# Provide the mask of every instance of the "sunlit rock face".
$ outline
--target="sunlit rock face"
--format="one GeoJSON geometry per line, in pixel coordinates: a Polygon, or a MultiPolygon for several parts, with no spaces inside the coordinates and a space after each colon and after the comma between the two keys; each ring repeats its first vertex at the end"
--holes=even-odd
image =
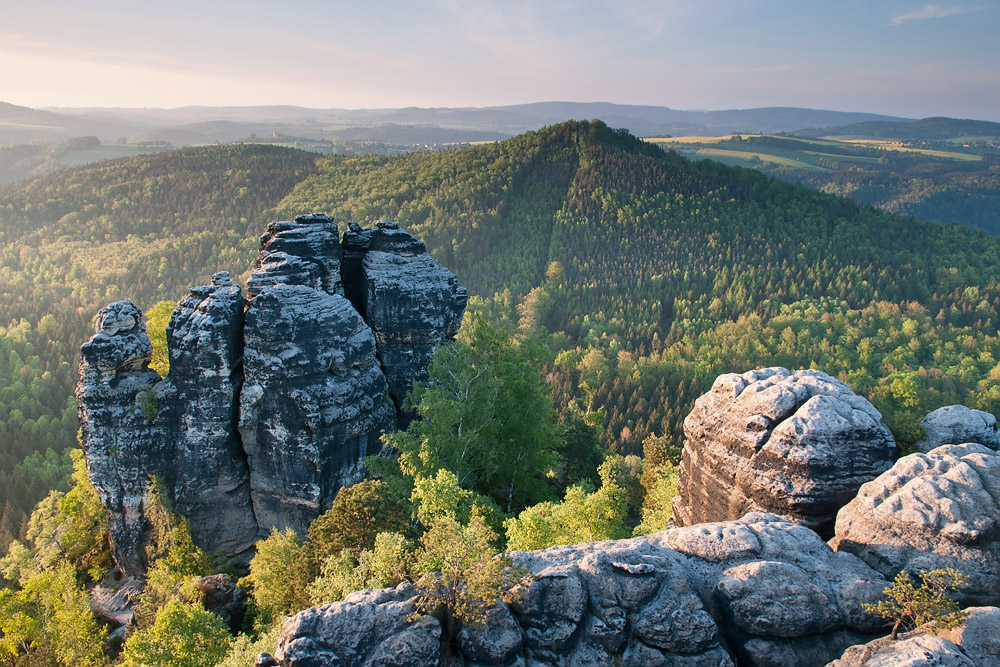
{"type": "Polygon", "coordinates": [[[894,440],[876,408],[843,383],[820,371],[768,368],[740,374],[720,375],[709,392],[699,398],[684,423],[685,441],[679,473],[678,494],[673,503],[675,520],[681,525],[736,519],[749,511],[766,511],[801,523],[830,538],[837,511],[853,497],[860,487],[889,468],[899,453],[894,440]]]}
{"type": "Polygon", "coordinates": [[[925,453],[915,453],[899,459],[892,468],[874,480],[862,486],[856,498],[841,510],[837,517],[836,534],[831,543],[836,549],[854,554],[890,579],[902,570],[912,573],[952,567],[969,576],[969,583],[959,593],[966,604],[1000,605],[1000,453],[975,442],[959,445],[946,445],[925,453]]]}
{"type": "Polygon", "coordinates": [[[967,443],[971,442],[984,445],[994,450],[1000,449],[1000,431],[997,426],[996,417],[989,413],[972,409],[962,405],[951,405],[934,410],[923,419],[921,425],[926,435],[914,445],[917,450],[926,453],[943,445],[967,443]]]}
{"type": "MultiPolygon", "coordinates": [[[[863,605],[876,600],[887,583],[881,575],[850,554],[833,552],[810,528],[771,515],[752,513],[739,520],[674,529],[635,539],[555,547],[540,551],[511,554],[535,576],[522,585],[519,601],[497,604],[482,627],[464,627],[449,644],[451,665],[627,665],[751,666],[824,665],[853,644],[862,643],[884,632],[884,622],[865,611],[863,605]]],[[[355,593],[340,602],[305,610],[285,622],[275,657],[283,667],[326,665],[439,665],[443,659],[440,622],[434,616],[413,620],[418,592],[408,583],[396,588],[355,593]]]]}
{"type": "Polygon", "coordinates": [[[391,222],[366,230],[352,223],[342,245],[336,223],[327,216],[314,214],[269,224],[248,282],[247,299],[225,271],[214,275],[211,284],[194,288],[173,313],[167,333],[170,372],[164,380],[147,367],[152,350],[141,312],[130,302],[113,303],[100,311],[93,338],[83,346],[78,397],[89,473],[108,512],[115,561],[127,572],[140,577],[145,570],[143,500],[153,475],[161,480],[169,503],[190,519],[194,541],[213,552],[240,554],[273,528],[291,527],[303,535],[310,522],[330,505],[338,488],[362,479],[364,456],[382,453],[381,435],[397,426],[397,408],[415,379],[425,379],[432,351],[457,332],[468,296],[455,277],[427,255],[422,243],[391,222]]]}
{"type": "Polygon", "coordinates": [[[97,489],[103,506],[107,509],[111,546],[115,561],[129,574],[141,573],[146,567],[144,502],[151,475],[160,474],[165,460],[171,456],[159,426],[155,423],[156,411],[153,389],[161,376],[147,367],[153,351],[142,314],[131,301],[119,301],[102,308],[97,315],[94,335],[81,349],[80,378],[76,389],[84,450],[90,479],[97,489]]]}

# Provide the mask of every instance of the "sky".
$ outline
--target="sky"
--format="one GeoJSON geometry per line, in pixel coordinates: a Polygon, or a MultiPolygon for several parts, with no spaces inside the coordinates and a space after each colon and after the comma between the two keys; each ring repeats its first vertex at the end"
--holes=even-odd
{"type": "Polygon", "coordinates": [[[31,107],[160,107],[283,104],[319,108],[478,107],[554,100],[660,105],[678,109],[718,109],[787,106],[871,112],[910,117],[945,116],[1000,121],[1000,3],[996,0],[915,0],[495,0],[369,0],[200,1],[100,0],[9,0],[0,5],[0,101],[31,107]]]}

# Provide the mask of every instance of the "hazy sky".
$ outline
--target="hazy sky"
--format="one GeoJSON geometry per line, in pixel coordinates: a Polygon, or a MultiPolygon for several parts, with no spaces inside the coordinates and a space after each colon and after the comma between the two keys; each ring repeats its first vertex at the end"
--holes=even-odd
{"type": "Polygon", "coordinates": [[[330,0],[240,1],[11,0],[0,7],[0,100],[27,106],[152,106],[288,104],[313,107],[486,106],[552,100],[655,104],[681,109],[707,109],[790,106],[866,111],[916,117],[943,115],[1000,121],[1000,3],[995,0],[939,1],[901,0],[622,0],[569,2],[560,0],[371,0],[365,3],[330,0]]]}

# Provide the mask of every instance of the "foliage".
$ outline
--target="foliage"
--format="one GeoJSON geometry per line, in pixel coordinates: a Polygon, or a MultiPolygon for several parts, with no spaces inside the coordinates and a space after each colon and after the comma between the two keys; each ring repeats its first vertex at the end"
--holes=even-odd
{"type": "Polygon", "coordinates": [[[145,667],[151,665],[162,667],[213,667],[227,655],[230,637],[228,629],[218,616],[207,611],[199,604],[172,600],[156,613],[156,619],[150,628],[137,631],[128,638],[124,644],[122,667],[145,667]]]}
{"type": "Polygon", "coordinates": [[[634,530],[634,535],[645,535],[665,529],[669,520],[673,515],[672,499],[678,494],[677,479],[679,473],[673,464],[666,462],[657,469],[646,489],[645,501],[642,510],[642,519],[640,523],[634,530]]]}
{"type": "Polygon", "coordinates": [[[255,637],[241,633],[231,640],[227,655],[214,667],[246,667],[255,664],[257,656],[262,652],[273,653],[278,643],[281,628],[281,624],[274,624],[271,628],[255,637]]]}
{"type": "Polygon", "coordinates": [[[865,611],[878,614],[888,621],[893,621],[891,638],[896,639],[900,629],[904,627],[911,629],[932,621],[935,627],[951,628],[963,621],[965,617],[957,602],[949,596],[951,592],[961,588],[968,583],[968,576],[952,568],[920,571],[920,586],[905,570],[898,573],[891,586],[884,589],[883,593],[887,598],[875,604],[864,603],[865,611]]]}
{"type": "Polygon", "coordinates": [[[506,510],[525,506],[547,495],[547,488],[542,476],[554,466],[558,435],[556,416],[545,385],[539,375],[539,347],[529,342],[519,342],[478,318],[468,329],[467,340],[442,345],[435,353],[429,368],[429,382],[416,385],[405,403],[422,418],[413,421],[406,430],[387,435],[384,439],[400,451],[400,468],[409,476],[432,477],[438,469],[450,470],[457,476],[459,484],[489,497],[506,510]]]}
{"type": "Polygon", "coordinates": [[[38,571],[23,581],[20,590],[0,589],[0,658],[13,662],[17,656],[30,653],[38,657],[47,656],[51,663],[68,667],[96,667],[102,664],[102,646],[105,630],[99,626],[89,606],[87,595],[77,580],[73,562],[62,561],[50,569],[38,571]]]}
{"type": "Polygon", "coordinates": [[[377,535],[384,532],[405,532],[409,529],[408,510],[403,500],[393,495],[388,485],[383,480],[366,480],[339,490],[330,508],[311,523],[308,530],[310,556],[316,564],[322,563],[327,557],[346,549],[357,557],[362,551],[372,549],[377,535]]]}
{"type": "MultiPolygon", "coordinates": [[[[167,344],[166,328],[178,303],[171,301],[159,301],[149,308],[145,314],[147,331],[153,348],[152,355],[149,367],[159,373],[161,377],[166,377],[169,371],[169,360],[167,344]]],[[[152,420],[147,415],[148,421],[152,420]]]]}
{"type": "Polygon", "coordinates": [[[255,605],[265,614],[275,620],[308,607],[310,603],[308,584],[313,578],[313,569],[308,553],[301,540],[291,528],[287,528],[282,532],[273,527],[269,536],[256,544],[257,553],[250,563],[250,573],[239,582],[241,586],[252,586],[251,595],[255,605]]]}
{"type": "Polygon", "coordinates": [[[27,524],[26,536],[33,546],[40,565],[43,569],[51,568],[60,561],[67,560],[77,566],[80,578],[86,577],[93,581],[100,580],[112,566],[105,513],[96,491],[89,479],[82,450],[75,449],[70,452],[73,468],[70,491],[64,493],[54,490],[36,507],[27,524]]]}
{"type": "Polygon", "coordinates": [[[601,465],[601,488],[595,491],[588,483],[568,487],[561,503],[541,503],[525,509],[518,516],[504,522],[509,550],[535,550],[561,544],[572,544],[628,537],[627,524],[628,503],[626,490],[618,483],[617,475],[620,462],[610,460],[601,465]]]}
{"type": "Polygon", "coordinates": [[[211,574],[214,569],[210,558],[204,550],[194,544],[187,519],[171,510],[160,480],[153,478],[144,498],[143,506],[144,514],[150,525],[150,538],[145,550],[149,566],[146,573],[146,583],[135,611],[136,623],[139,627],[147,627],[154,622],[162,608],[171,601],[196,602],[201,599],[194,578],[211,574]]]}
{"type": "Polygon", "coordinates": [[[323,563],[320,574],[308,587],[312,604],[319,605],[341,600],[349,593],[364,589],[374,589],[394,586],[408,578],[413,544],[402,534],[384,532],[378,534],[371,549],[363,551],[357,556],[345,549],[328,557],[323,563]]]}
{"type": "Polygon", "coordinates": [[[517,593],[514,587],[527,576],[526,570],[504,555],[500,555],[492,545],[497,536],[480,516],[474,514],[465,526],[448,517],[439,518],[421,538],[416,558],[415,570],[423,574],[416,583],[420,592],[417,607],[418,614],[443,613],[445,632],[454,637],[460,624],[476,627],[483,624],[491,607],[501,599],[511,602],[516,601],[517,593]]]}

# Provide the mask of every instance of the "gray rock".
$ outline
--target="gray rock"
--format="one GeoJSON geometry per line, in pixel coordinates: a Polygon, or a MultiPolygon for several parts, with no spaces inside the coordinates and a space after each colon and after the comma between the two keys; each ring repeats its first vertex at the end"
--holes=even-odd
{"type": "Polygon", "coordinates": [[[325,215],[313,214],[296,217],[295,221],[284,221],[268,223],[267,231],[260,237],[260,250],[248,282],[248,298],[253,299],[264,288],[279,284],[302,285],[331,294],[344,295],[341,277],[341,264],[342,252],[337,224],[325,215]]]}
{"type": "Polygon", "coordinates": [[[415,379],[425,379],[432,351],[457,331],[467,295],[455,278],[427,255],[422,243],[390,222],[365,231],[352,223],[342,247],[336,222],[324,215],[314,214],[269,224],[248,283],[249,306],[225,272],[214,275],[212,285],[194,288],[173,313],[167,337],[171,373],[163,382],[148,366],[152,348],[140,311],[130,302],[113,303],[99,312],[94,335],[83,347],[77,394],[88,472],[108,513],[112,553],[123,572],[141,578],[145,573],[148,523],[144,516],[149,480],[157,476],[174,508],[189,518],[195,543],[214,552],[239,555],[273,527],[291,527],[303,535],[310,521],[329,506],[338,488],[361,479],[365,455],[383,453],[379,435],[396,427],[396,411],[385,376],[392,376],[398,402],[415,379]],[[344,297],[343,276],[347,276],[353,303],[344,297]],[[377,326],[379,343],[365,316],[377,326]]]}
{"type": "Polygon", "coordinates": [[[458,332],[468,297],[467,292],[452,273],[443,267],[427,253],[424,244],[391,222],[381,221],[372,229],[349,229],[344,238],[344,253],[350,264],[345,264],[345,272],[352,272],[352,281],[357,281],[360,263],[361,288],[354,301],[374,332],[380,360],[394,401],[399,407],[415,381],[428,380],[427,369],[434,351],[458,332]]]}
{"type": "Polygon", "coordinates": [[[220,573],[197,579],[197,586],[204,608],[220,617],[234,634],[240,630],[244,616],[247,591],[239,587],[229,574],[220,573]]]}
{"type": "MultiPolygon", "coordinates": [[[[741,665],[824,665],[852,645],[871,639],[874,632],[884,631],[884,622],[863,611],[862,604],[875,601],[888,582],[851,554],[833,552],[812,530],[771,515],[751,514],[737,521],[670,530],[642,538],[558,547],[512,555],[536,575],[520,587],[520,601],[498,609],[483,629],[462,631],[457,639],[462,655],[453,664],[559,665],[638,665],[732,666],[734,650],[741,665]]],[[[359,605],[366,610],[354,635],[385,627],[401,633],[394,605],[416,601],[416,590],[404,587],[362,592],[348,597],[343,607],[329,606],[300,613],[284,625],[279,656],[294,650],[299,661],[335,654],[351,665],[364,665],[370,650],[357,650],[358,637],[344,633],[359,605]],[[343,617],[329,631],[310,620],[324,614],[343,617]]],[[[385,642],[385,633],[380,631],[375,640],[385,642]]]]}
{"type": "Polygon", "coordinates": [[[740,374],[725,374],[716,379],[711,391],[699,398],[684,424],[686,440],[679,471],[678,494],[674,501],[674,518],[679,526],[736,519],[748,512],[765,511],[805,524],[827,538],[832,535],[836,512],[854,496],[860,486],[890,468],[899,451],[879,412],[866,400],[853,393],[845,384],[817,370],[790,371],[782,368],[768,368],[740,374]]]}
{"type": "Polygon", "coordinates": [[[952,629],[936,628],[929,624],[921,627],[898,640],[894,641],[887,637],[849,648],[840,659],[831,662],[827,667],[883,667],[888,665],[913,666],[962,666],[991,667],[1000,664],[1000,609],[993,607],[966,608],[967,617],[964,622],[952,629]]]}
{"type": "Polygon", "coordinates": [[[257,535],[257,524],[251,507],[248,464],[236,426],[239,393],[244,379],[242,373],[244,301],[239,287],[231,282],[228,271],[214,275],[212,285],[193,288],[189,296],[179,302],[167,328],[170,369],[166,381],[159,384],[155,392],[161,407],[158,420],[163,425],[167,441],[173,445],[173,460],[164,464],[164,474],[168,474],[174,509],[189,519],[194,541],[210,551],[236,555],[252,547],[257,535]]]}
{"type": "Polygon", "coordinates": [[[902,458],[887,472],[862,487],[857,497],[840,511],[831,545],[839,551],[853,553],[890,579],[903,570],[914,573],[952,566],[970,577],[969,585],[961,593],[966,604],[1000,604],[1000,454],[982,445],[968,443],[940,447],[928,453],[915,453],[902,458]]]}
{"type": "Polygon", "coordinates": [[[284,623],[275,657],[283,667],[348,667],[362,665],[390,665],[420,667],[439,665],[441,626],[435,618],[426,616],[414,622],[409,619],[415,610],[415,590],[406,583],[396,588],[362,592],[347,597],[344,601],[306,610],[296,615],[284,623]]]}
{"type": "Polygon", "coordinates": [[[330,506],[337,489],[362,479],[364,456],[381,453],[380,435],[394,427],[395,410],[386,396],[386,383],[376,359],[374,336],[346,298],[305,286],[280,284],[263,289],[250,303],[246,314],[244,360],[245,382],[241,396],[239,425],[244,449],[249,456],[251,495],[260,535],[266,535],[272,527],[291,527],[302,536],[311,521],[330,506]]]}
{"type": "Polygon", "coordinates": [[[989,413],[972,409],[962,405],[953,405],[940,408],[931,412],[922,420],[921,424],[925,432],[925,437],[916,443],[917,450],[926,453],[942,445],[972,442],[984,445],[994,450],[1000,449],[1000,431],[997,427],[996,417],[989,413]]]}
{"type": "Polygon", "coordinates": [[[83,448],[90,478],[107,513],[110,547],[115,560],[124,573],[131,576],[142,577],[146,568],[145,544],[149,526],[144,513],[150,476],[162,474],[163,462],[171,457],[160,427],[154,422],[156,409],[153,388],[161,377],[148,367],[152,348],[141,312],[130,300],[110,304],[98,313],[94,335],[81,349],[80,377],[76,390],[83,448]]]}

